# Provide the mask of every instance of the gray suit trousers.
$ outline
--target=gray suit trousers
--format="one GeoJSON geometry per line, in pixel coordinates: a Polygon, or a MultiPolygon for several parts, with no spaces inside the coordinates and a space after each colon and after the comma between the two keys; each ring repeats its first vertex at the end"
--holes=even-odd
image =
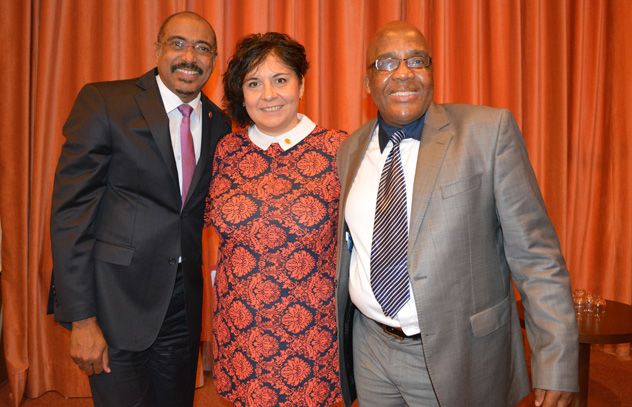
{"type": "Polygon", "coordinates": [[[358,398],[360,407],[438,406],[435,394],[430,381],[423,356],[420,339],[399,339],[384,332],[381,327],[358,311],[354,314],[353,341],[354,375],[357,388],[358,398]]]}

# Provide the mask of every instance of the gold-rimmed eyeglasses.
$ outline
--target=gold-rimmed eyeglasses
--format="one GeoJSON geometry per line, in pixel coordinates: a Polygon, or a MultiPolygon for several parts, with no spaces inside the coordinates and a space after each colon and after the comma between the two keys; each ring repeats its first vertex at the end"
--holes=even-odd
{"type": "Polygon", "coordinates": [[[211,46],[204,42],[198,42],[192,43],[180,38],[174,38],[164,42],[172,51],[179,52],[183,52],[190,47],[194,50],[195,53],[201,56],[211,56],[216,54],[215,48],[214,50],[211,46]]]}

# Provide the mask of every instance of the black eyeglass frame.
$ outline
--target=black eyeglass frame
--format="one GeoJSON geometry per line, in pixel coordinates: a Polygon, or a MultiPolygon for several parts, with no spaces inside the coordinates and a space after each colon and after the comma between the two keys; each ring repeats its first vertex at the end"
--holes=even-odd
{"type": "Polygon", "coordinates": [[[417,55],[407,58],[395,58],[391,57],[385,58],[378,58],[368,65],[367,69],[373,68],[377,71],[384,72],[392,72],[396,70],[401,66],[401,61],[405,62],[407,67],[410,69],[427,69],[432,67],[432,57],[426,54],[421,55],[417,55]],[[386,60],[394,61],[398,61],[397,65],[392,69],[384,69],[379,67],[379,63],[382,61],[388,61],[386,60]],[[427,60],[420,66],[410,66],[408,60],[420,59],[427,60]]]}

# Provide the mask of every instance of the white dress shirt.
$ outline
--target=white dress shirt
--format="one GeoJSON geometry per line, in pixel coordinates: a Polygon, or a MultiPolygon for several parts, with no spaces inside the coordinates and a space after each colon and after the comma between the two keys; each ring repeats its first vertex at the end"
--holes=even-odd
{"type": "MultiPolygon", "coordinates": [[[[370,264],[373,230],[377,197],[380,180],[384,164],[393,144],[389,141],[384,151],[380,152],[377,124],[373,132],[365,155],[349,192],[345,208],[345,219],[351,234],[353,245],[350,264],[350,274],[349,287],[350,297],[355,306],[367,317],[389,326],[400,327],[406,335],[414,335],[420,332],[414,297],[409,283],[410,300],[404,305],[395,318],[386,317],[373,293],[370,282],[370,264]]],[[[420,141],[410,138],[400,141],[400,149],[406,187],[408,224],[410,228],[410,217],[412,202],[414,180],[420,141]]]]}
{"type": "MultiPolygon", "coordinates": [[[[169,131],[178,175],[179,187],[182,194],[182,162],[180,128],[183,116],[178,107],[183,104],[182,100],[164,84],[159,75],[156,75],[156,79],[160,93],[169,121],[169,131]]],[[[192,101],[188,103],[193,109],[190,116],[190,129],[192,136],[196,163],[198,162],[201,152],[202,124],[201,114],[202,115],[201,93],[199,93],[192,101]]],[[[182,257],[178,256],[178,263],[182,263],[182,257]]]]}
{"type": "MultiPolygon", "coordinates": [[[[169,129],[174,157],[177,169],[180,191],[182,191],[182,160],[180,136],[180,127],[183,115],[177,108],[183,104],[182,100],[164,84],[159,75],[156,75],[156,79],[163,103],[164,107],[169,119],[169,129]]],[[[202,114],[201,93],[199,93],[192,101],[188,103],[193,109],[190,118],[190,129],[193,140],[196,163],[199,159],[201,150],[202,128],[202,114]]]]}

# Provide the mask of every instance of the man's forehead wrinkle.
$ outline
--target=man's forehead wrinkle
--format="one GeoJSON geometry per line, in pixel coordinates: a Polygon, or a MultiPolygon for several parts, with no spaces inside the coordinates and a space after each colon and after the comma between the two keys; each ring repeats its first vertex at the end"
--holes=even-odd
{"type": "Polygon", "coordinates": [[[411,53],[430,52],[425,39],[419,31],[407,25],[396,24],[392,27],[389,27],[377,32],[374,38],[369,45],[367,55],[367,63],[371,62],[382,55],[394,53],[400,51],[404,52],[411,51],[411,53]],[[383,50],[390,47],[390,43],[395,41],[399,42],[401,40],[407,41],[411,43],[415,42],[415,46],[408,49],[393,49],[383,50]]]}

